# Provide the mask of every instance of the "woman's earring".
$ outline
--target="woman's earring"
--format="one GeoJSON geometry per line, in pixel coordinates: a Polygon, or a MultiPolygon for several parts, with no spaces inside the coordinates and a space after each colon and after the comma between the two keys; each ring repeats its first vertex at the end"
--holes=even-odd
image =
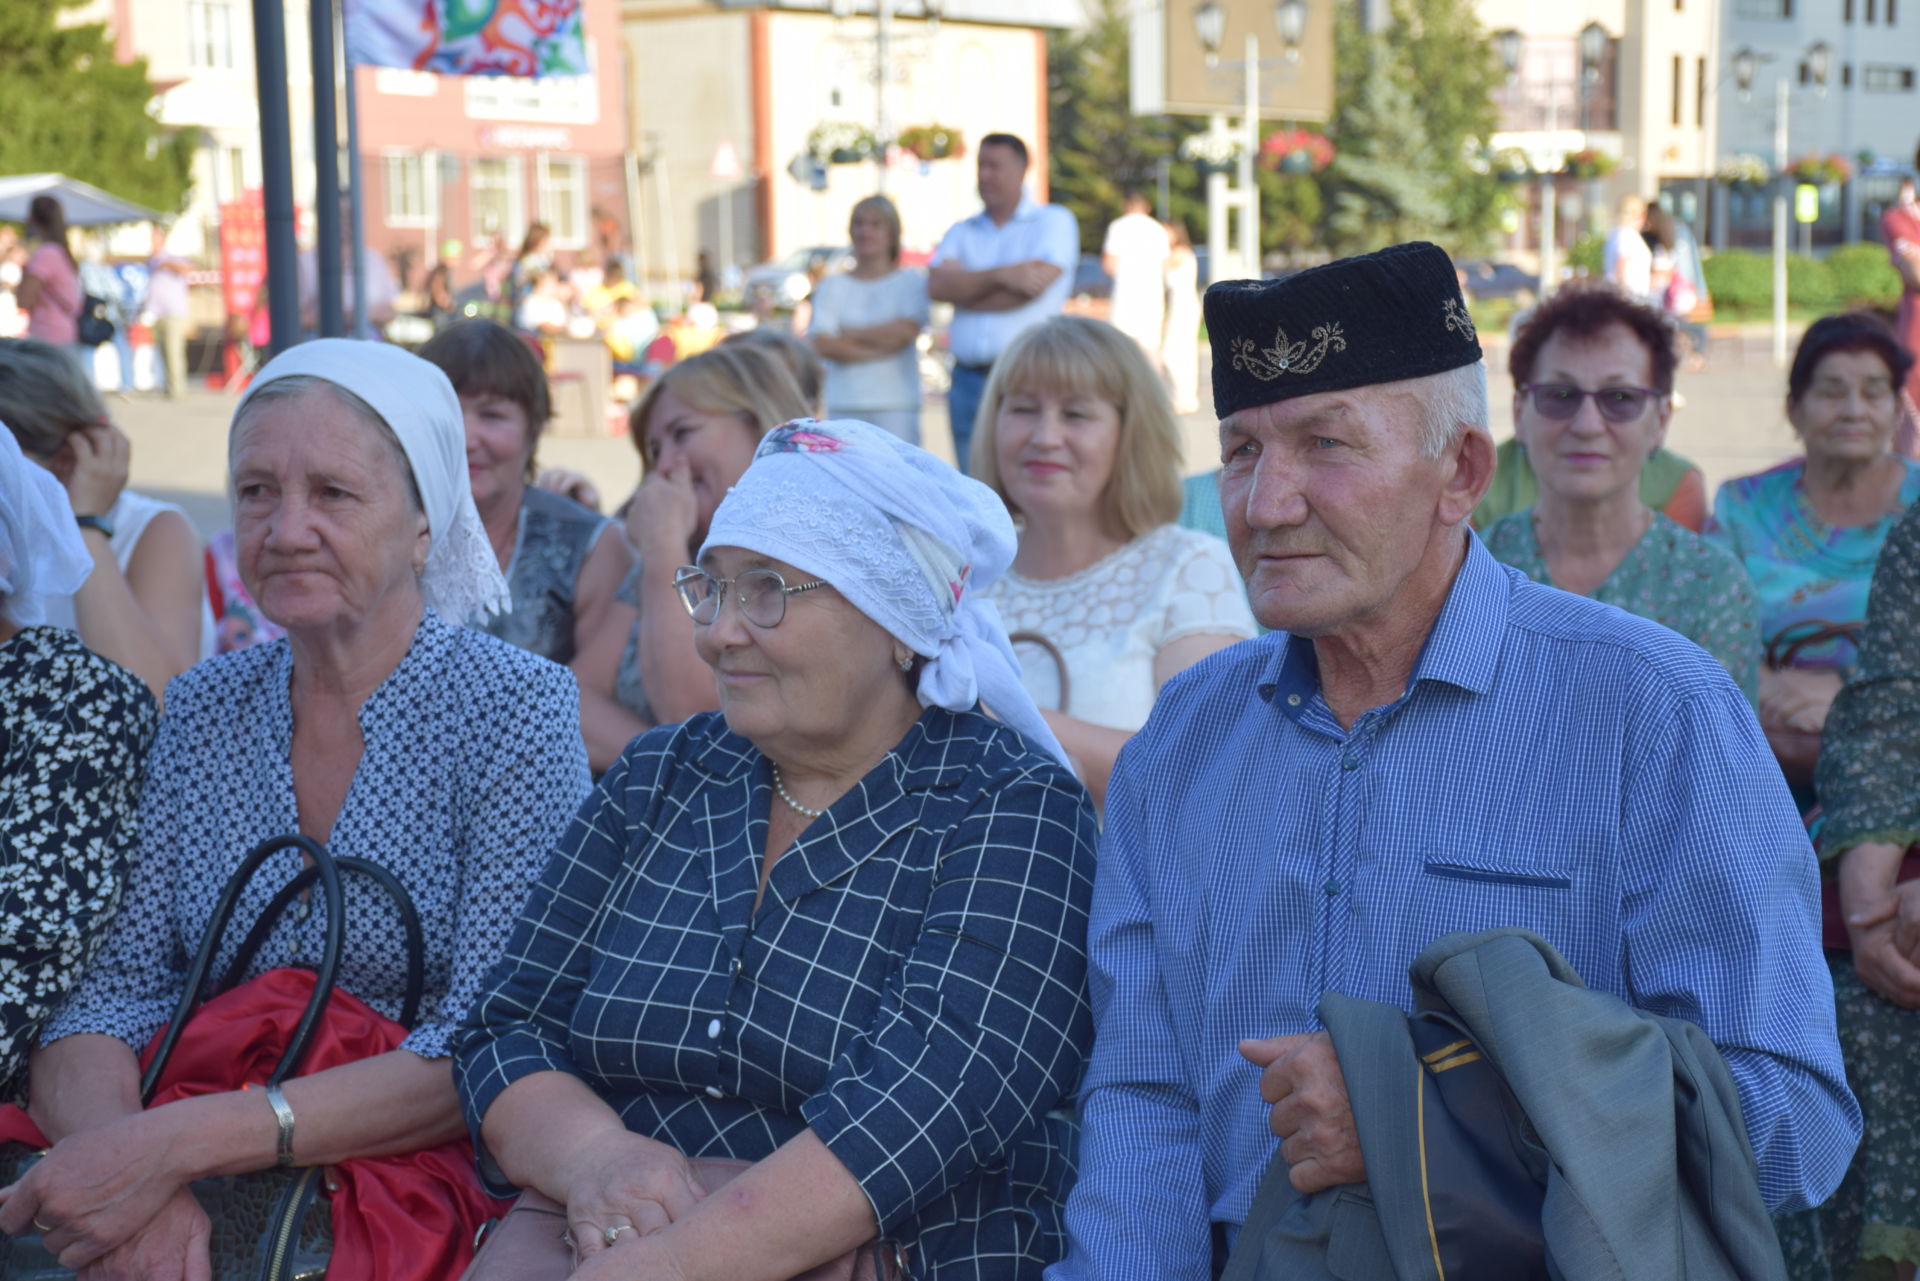
{"type": "Polygon", "coordinates": [[[898,667],[904,673],[910,673],[913,667],[914,655],[910,652],[897,660],[898,667]]]}

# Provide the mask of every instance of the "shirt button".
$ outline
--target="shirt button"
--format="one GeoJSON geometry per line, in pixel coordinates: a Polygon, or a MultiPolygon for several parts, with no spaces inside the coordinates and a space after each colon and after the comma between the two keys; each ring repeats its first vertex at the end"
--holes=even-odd
{"type": "Polygon", "coordinates": [[[734,975],[738,975],[742,972],[743,966],[741,961],[737,956],[731,960],[731,971],[734,975]]]}
{"type": "Polygon", "coordinates": [[[726,1097],[724,1093],[718,1086],[710,1086],[705,1088],[705,1093],[711,1097],[717,1099],[722,1099],[726,1097]]]}
{"type": "Polygon", "coordinates": [[[707,1034],[710,1039],[716,1039],[720,1036],[722,1028],[722,1022],[718,1017],[714,1017],[709,1023],[707,1027],[707,1034]]]}
{"type": "Polygon", "coordinates": [[[1330,879],[1322,886],[1327,897],[1337,897],[1340,892],[1340,885],[1336,880],[1330,879]]]}
{"type": "Polygon", "coordinates": [[[1302,701],[1300,696],[1296,693],[1290,693],[1286,699],[1287,704],[1292,707],[1298,707],[1302,701]]]}
{"type": "Polygon", "coordinates": [[[1343,770],[1350,771],[1357,769],[1361,763],[1355,755],[1348,754],[1341,759],[1341,766],[1343,770]]]}

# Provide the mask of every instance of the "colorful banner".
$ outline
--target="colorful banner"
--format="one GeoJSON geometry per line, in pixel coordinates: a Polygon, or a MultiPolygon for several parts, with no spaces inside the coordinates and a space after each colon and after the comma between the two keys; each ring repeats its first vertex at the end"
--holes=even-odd
{"type": "Polygon", "coordinates": [[[583,30],[583,0],[345,0],[347,54],[351,62],[455,75],[502,75],[528,77],[585,75],[588,69],[583,30]]]}

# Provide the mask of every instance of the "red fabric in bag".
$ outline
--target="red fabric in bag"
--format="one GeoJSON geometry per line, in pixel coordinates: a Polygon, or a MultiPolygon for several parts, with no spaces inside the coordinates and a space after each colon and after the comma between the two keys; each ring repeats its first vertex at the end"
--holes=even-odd
{"type": "MultiPolygon", "coordinates": [[[[469,1141],[465,1138],[430,1149],[391,1156],[353,1159],[335,1166],[330,1202],[335,1244],[327,1275],[347,1281],[456,1281],[471,1260],[473,1235],[484,1221],[505,1214],[512,1202],[491,1197],[480,1187],[469,1141]]],[[[287,1044],[314,987],[313,972],[279,968],[199,1006],[158,1084],[154,1103],[263,1085],[287,1044]]],[[[345,991],[335,990],[320,1020],[300,1073],[306,1075],[390,1051],[402,1042],[406,1030],[345,991]]],[[[0,1138],[46,1147],[45,1138],[21,1108],[0,1107],[0,1138]]],[[[140,1057],[143,1068],[158,1047],[158,1034],[140,1057]]]]}

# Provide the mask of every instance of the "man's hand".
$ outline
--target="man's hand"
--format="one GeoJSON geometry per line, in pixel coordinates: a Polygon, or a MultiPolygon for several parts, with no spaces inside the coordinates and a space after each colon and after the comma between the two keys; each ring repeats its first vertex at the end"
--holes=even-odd
{"type": "Polygon", "coordinates": [[[1343,1077],[1329,1034],[1322,1032],[1241,1041],[1238,1052],[1263,1070],[1260,1086],[1261,1098],[1272,1105],[1269,1122],[1272,1132],[1283,1140],[1280,1152],[1290,1165],[1289,1178],[1294,1188],[1305,1196],[1336,1186],[1366,1181],[1366,1171],[1343,1077]]]}

